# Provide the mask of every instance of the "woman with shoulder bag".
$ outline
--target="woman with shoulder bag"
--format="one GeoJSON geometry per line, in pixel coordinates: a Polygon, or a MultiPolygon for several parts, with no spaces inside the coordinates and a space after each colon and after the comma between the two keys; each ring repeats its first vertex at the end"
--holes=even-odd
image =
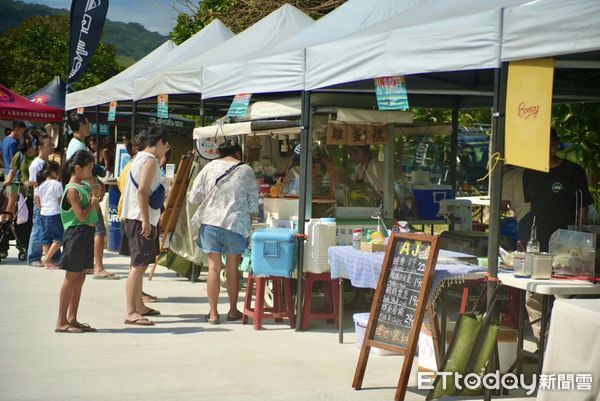
{"type": "Polygon", "coordinates": [[[189,202],[201,204],[191,220],[194,227],[199,228],[198,245],[203,252],[208,254],[209,271],[207,288],[210,311],[205,317],[209,324],[219,324],[219,316],[217,308],[220,285],[219,275],[222,268],[222,255],[226,254],[227,288],[230,303],[227,321],[241,320],[242,314],[237,308],[237,304],[239,289],[238,268],[250,234],[253,215],[258,213],[258,187],[252,168],[242,163],[242,150],[238,144],[230,141],[220,145],[218,149],[221,158],[210,162],[203,168],[194,181],[189,197],[189,202]]]}

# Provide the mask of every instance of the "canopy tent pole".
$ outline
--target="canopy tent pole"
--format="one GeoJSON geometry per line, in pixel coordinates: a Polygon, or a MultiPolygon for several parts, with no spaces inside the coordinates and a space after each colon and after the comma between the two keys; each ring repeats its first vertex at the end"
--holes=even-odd
{"type": "Polygon", "coordinates": [[[99,122],[100,114],[100,105],[96,105],[95,111],[96,127],[96,135],[95,133],[96,139],[96,163],[99,163],[99,158],[100,150],[99,152],[100,146],[100,137],[99,139],[100,133],[100,120],[99,122]]]}
{"type": "Polygon", "coordinates": [[[496,280],[498,271],[499,240],[500,228],[500,218],[502,191],[502,180],[504,149],[505,127],[505,115],[508,63],[502,63],[501,68],[495,70],[494,79],[494,94],[493,105],[492,134],[490,142],[491,168],[489,180],[490,209],[489,222],[488,261],[488,273],[490,279],[487,284],[487,292],[488,308],[494,290],[497,284],[496,280]]]}
{"type": "Polygon", "coordinates": [[[457,185],[457,162],[458,146],[459,116],[460,102],[457,100],[452,110],[452,131],[451,138],[450,159],[450,163],[449,180],[452,187],[452,192],[456,197],[457,185]]]}
{"type": "Polygon", "coordinates": [[[200,126],[203,127],[205,126],[205,100],[203,99],[201,99],[199,109],[199,115],[201,120],[200,122],[200,126]]]}
{"type": "MultiPolygon", "coordinates": [[[[302,127],[300,144],[301,148],[300,159],[300,188],[299,201],[298,234],[304,234],[305,228],[305,219],[311,203],[312,193],[307,187],[313,183],[309,178],[309,165],[312,161],[311,150],[312,137],[310,127],[310,115],[311,111],[310,104],[310,91],[302,91],[301,96],[301,125],[302,127]]],[[[296,303],[296,331],[302,331],[302,320],[303,290],[304,286],[303,277],[304,247],[304,237],[298,237],[298,275],[296,303]]]]}
{"type": "Polygon", "coordinates": [[[135,136],[136,117],[137,107],[137,101],[133,100],[132,102],[131,119],[131,130],[130,134],[131,140],[133,140],[135,136]]]}

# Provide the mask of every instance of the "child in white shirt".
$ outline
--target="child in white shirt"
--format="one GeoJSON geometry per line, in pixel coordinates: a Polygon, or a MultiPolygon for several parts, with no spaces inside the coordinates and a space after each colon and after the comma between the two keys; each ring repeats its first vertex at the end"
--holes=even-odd
{"type": "Polygon", "coordinates": [[[60,249],[62,245],[64,231],[61,219],[60,210],[60,204],[63,194],[63,184],[59,181],[60,169],[59,164],[53,161],[49,161],[44,164],[43,170],[38,175],[37,179],[38,185],[37,195],[41,207],[40,212],[42,224],[42,244],[45,255],[44,267],[47,269],[58,269],[59,267],[52,262],[53,257],[60,249]]]}

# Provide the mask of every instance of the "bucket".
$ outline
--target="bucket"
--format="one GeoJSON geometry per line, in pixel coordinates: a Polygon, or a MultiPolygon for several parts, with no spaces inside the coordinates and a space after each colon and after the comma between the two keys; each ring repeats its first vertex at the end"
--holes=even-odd
{"type": "Polygon", "coordinates": [[[336,244],[336,220],[333,218],[324,218],[322,219],[311,219],[306,226],[306,232],[309,238],[305,243],[304,256],[305,254],[303,271],[313,273],[323,273],[331,271],[328,261],[328,249],[336,244]]]}
{"type": "Polygon", "coordinates": [[[118,207],[120,196],[121,194],[117,186],[110,186],[108,193],[108,221],[109,225],[108,230],[108,249],[117,253],[120,249],[121,243],[121,233],[120,222],[118,214],[118,207]]]}
{"type": "MultiPolygon", "coordinates": [[[[357,313],[353,315],[353,319],[355,324],[356,342],[356,348],[361,349],[364,339],[366,333],[366,329],[368,324],[370,313],[357,313]]],[[[373,347],[371,347],[370,353],[373,354],[383,356],[396,355],[400,355],[397,353],[373,347]]]]}

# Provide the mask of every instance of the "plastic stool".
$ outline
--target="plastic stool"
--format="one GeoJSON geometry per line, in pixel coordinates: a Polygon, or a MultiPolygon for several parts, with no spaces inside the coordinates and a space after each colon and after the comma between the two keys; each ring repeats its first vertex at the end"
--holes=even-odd
{"type": "MultiPolygon", "coordinates": [[[[519,315],[520,311],[519,304],[519,289],[513,288],[508,288],[508,310],[504,313],[500,313],[500,324],[507,327],[518,328],[519,315]]],[[[471,280],[467,283],[465,283],[462,294],[459,313],[465,313],[468,311],[470,296],[470,292],[472,289],[482,285],[485,283],[485,279],[479,279],[475,280],[471,280]]]]}
{"type": "Polygon", "coordinates": [[[289,319],[291,328],[295,328],[295,324],[294,305],[292,295],[291,278],[268,276],[255,277],[253,274],[248,277],[242,322],[243,325],[248,323],[248,318],[253,318],[254,330],[262,330],[262,320],[265,318],[271,318],[278,322],[282,322],[284,317],[289,319]],[[273,283],[273,307],[265,307],[264,302],[266,285],[269,280],[273,283]],[[256,285],[255,295],[254,308],[251,307],[252,299],[252,293],[256,285]],[[285,291],[285,306],[284,303],[284,289],[285,291]]]}
{"type": "Polygon", "coordinates": [[[303,310],[302,326],[302,330],[308,330],[311,320],[325,320],[329,323],[335,323],[337,328],[339,325],[339,283],[337,279],[331,280],[331,274],[329,273],[305,273],[305,284],[303,310]],[[312,303],[313,287],[316,282],[325,282],[325,299],[327,311],[312,312],[312,303]]]}

